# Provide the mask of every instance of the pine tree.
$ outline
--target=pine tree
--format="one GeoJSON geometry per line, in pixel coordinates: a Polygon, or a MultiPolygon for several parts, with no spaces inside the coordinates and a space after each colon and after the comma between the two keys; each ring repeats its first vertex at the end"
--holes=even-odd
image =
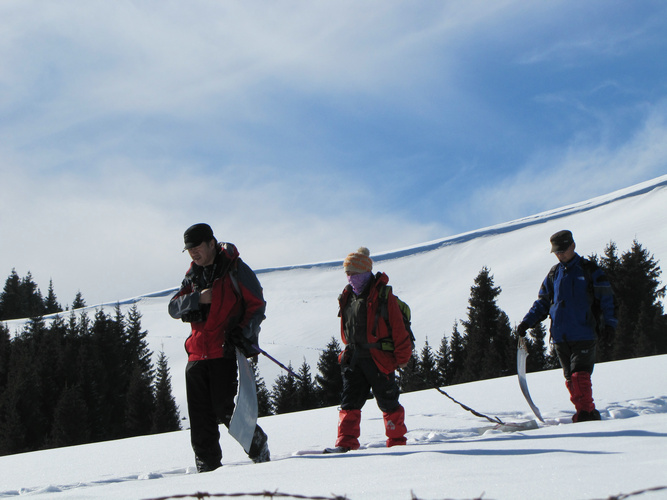
{"type": "Polygon", "coordinates": [[[88,420],[88,410],[85,402],[83,398],[80,385],[72,387],[66,387],[62,393],[54,411],[52,431],[49,441],[49,447],[56,447],[77,445],[89,442],[90,436],[90,428],[88,420]]]}
{"type": "Polygon", "coordinates": [[[72,304],[72,309],[78,309],[86,307],[86,304],[81,292],[79,291],[78,291],[72,304]]]}
{"type": "Polygon", "coordinates": [[[618,271],[620,267],[620,260],[618,256],[618,248],[615,242],[611,241],[605,248],[604,254],[602,258],[598,260],[597,256],[592,256],[588,258],[593,261],[603,268],[607,277],[611,282],[616,280],[614,278],[618,275],[618,271]]]}
{"type": "Polygon", "coordinates": [[[6,280],[3,291],[0,295],[0,320],[8,320],[26,317],[22,294],[21,280],[14,268],[9,276],[6,280]]]}
{"type": "Polygon", "coordinates": [[[637,351],[661,354],[667,352],[667,323],[660,300],[665,297],[665,286],[661,287],[659,278],[661,271],[655,258],[635,240],[631,249],[622,255],[620,259],[616,258],[616,247],[610,243],[605,252],[605,257],[602,261],[608,278],[614,289],[617,301],[618,325],[614,342],[613,359],[624,359],[638,355],[637,351]],[[645,316],[640,328],[640,315],[645,316]],[[637,342],[642,344],[637,348],[637,342]]]}
{"type": "Polygon", "coordinates": [[[96,345],[96,335],[93,331],[94,324],[84,310],[77,316],[73,309],[67,325],[68,337],[74,340],[75,346],[77,380],[81,386],[82,396],[88,409],[88,418],[90,425],[90,441],[95,442],[118,437],[117,433],[108,426],[108,412],[106,406],[106,400],[103,394],[106,390],[106,368],[100,368],[99,351],[96,345]]]}
{"type": "Polygon", "coordinates": [[[14,269],[7,279],[3,291],[0,295],[0,320],[38,317],[44,314],[44,301],[41,292],[35,283],[30,272],[24,278],[20,278],[14,269]]]}
{"type": "Polygon", "coordinates": [[[152,429],[153,417],[153,412],[155,404],[151,380],[137,365],[132,373],[125,397],[125,407],[124,436],[127,437],[146,435],[150,433],[152,429]]]}
{"type": "Polygon", "coordinates": [[[272,414],[271,399],[271,394],[267,388],[264,379],[260,376],[257,358],[255,357],[250,360],[250,365],[254,375],[256,390],[257,394],[258,412],[259,417],[267,416],[272,414]]]}
{"type": "Polygon", "coordinates": [[[633,357],[638,357],[649,356],[658,354],[657,346],[653,338],[654,325],[661,323],[662,316],[660,312],[645,302],[641,302],[638,320],[633,332],[635,332],[633,346],[633,357]]]}
{"type": "Polygon", "coordinates": [[[91,322],[89,317],[85,310],[79,312],[77,317],[77,312],[71,309],[68,319],[67,330],[69,335],[73,337],[79,337],[77,336],[85,337],[91,333],[91,322]]]}
{"type": "Polygon", "coordinates": [[[428,338],[426,338],[425,344],[421,352],[419,368],[419,373],[422,380],[422,388],[440,387],[442,384],[442,380],[437,367],[437,363],[432,350],[428,342],[428,338]]]}
{"type": "Polygon", "coordinates": [[[451,358],[449,344],[447,337],[443,335],[439,349],[435,356],[436,364],[436,368],[438,373],[439,385],[448,385],[452,378],[451,358]]]}
{"type": "Polygon", "coordinates": [[[297,397],[298,389],[296,379],[292,373],[293,370],[290,362],[288,366],[290,371],[286,374],[279,375],[273,388],[272,393],[272,406],[275,414],[280,414],[292,412],[298,410],[297,403],[297,397]]]}
{"type": "MultiPolygon", "coordinates": [[[[47,326],[43,318],[39,317],[29,321],[38,333],[30,339],[36,351],[32,360],[37,376],[41,382],[42,395],[41,400],[42,412],[49,421],[49,428],[52,424],[53,416],[62,394],[69,382],[68,378],[70,367],[65,363],[66,341],[66,330],[63,320],[57,317],[47,326]]],[[[50,429],[44,435],[47,440],[50,429]]]]}
{"type": "Polygon", "coordinates": [[[595,256],[589,256],[589,260],[593,261],[601,267],[610,283],[614,294],[615,310],[617,319],[619,322],[615,332],[614,338],[607,342],[598,342],[596,350],[597,362],[604,362],[616,359],[614,352],[616,349],[615,344],[630,337],[625,332],[626,328],[621,318],[626,316],[626,307],[623,303],[622,297],[619,293],[618,282],[619,270],[621,267],[620,259],[617,254],[617,246],[612,240],[605,249],[604,256],[600,259],[595,256]]]}
{"type": "Polygon", "coordinates": [[[405,368],[399,370],[399,379],[398,384],[401,392],[405,393],[420,390],[425,387],[425,383],[421,375],[420,366],[421,363],[419,355],[413,347],[412,356],[405,368]]]}
{"type": "Polygon", "coordinates": [[[14,454],[29,451],[29,448],[26,442],[28,433],[20,406],[21,402],[21,392],[26,386],[19,381],[15,384],[22,384],[17,387],[16,385],[7,388],[0,398],[0,456],[14,454]]]}
{"type": "Polygon", "coordinates": [[[33,362],[38,353],[35,340],[41,338],[43,332],[39,331],[43,325],[39,322],[25,326],[25,330],[12,340],[12,349],[9,370],[9,382],[3,394],[0,412],[0,446],[5,454],[26,452],[35,450],[42,446],[49,432],[50,416],[44,414],[42,405],[45,395],[43,389],[43,382],[39,375],[37,365],[33,362]]]}
{"type": "Polygon", "coordinates": [[[153,414],[151,432],[154,433],[160,433],[180,430],[180,425],[178,408],[172,393],[171,377],[169,372],[168,361],[164,351],[161,351],[158,356],[156,373],[154,384],[154,396],[155,406],[153,414]]]}
{"type": "Polygon", "coordinates": [[[534,372],[546,369],[547,363],[546,348],[544,340],[546,332],[544,325],[541,323],[530,329],[526,338],[528,357],[526,361],[526,368],[527,372],[534,372]]]}
{"type": "Polygon", "coordinates": [[[27,318],[37,317],[46,314],[56,313],[62,310],[57,301],[51,279],[47,298],[43,298],[40,290],[34,281],[30,272],[23,278],[20,278],[14,269],[7,279],[2,293],[0,293],[0,320],[27,318]]]}
{"type": "Polygon", "coordinates": [[[125,428],[130,436],[144,435],[151,432],[152,424],[152,414],[155,402],[152,387],[152,382],[154,374],[151,360],[152,354],[145,339],[148,332],[142,329],[141,320],[142,315],[134,303],[128,312],[126,323],[118,303],[115,309],[115,319],[112,323],[112,331],[120,337],[122,343],[121,348],[123,355],[123,371],[133,374],[125,390],[127,391],[125,417],[125,428]]]}
{"type": "Polygon", "coordinates": [[[5,324],[0,322],[0,400],[7,383],[7,379],[9,368],[9,364],[11,345],[9,330],[5,324]]]}
{"type": "Polygon", "coordinates": [[[30,272],[22,279],[21,284],[22,292],[21,292],[24,303],[24,317],[32,318],[44,315],[44,300],[41,292],[34,281],[30,272]]]}
{"type": "Polygon", "coordinates": [[[464,378],[464,374],[466,358],[466,353],[463,336],[460,333],[458,327],[458,321],[455,321],[449,343],[450,363],[450,368],[449,377],[447,380],[447,385],[449,385],[461,382],[464,378]]]}
{"type": "MultiPolygon", "coordinates": [[[[146,339],[148,332],[142,329],[141,320],[142,316],[136,304],[134,304],[127,313],[127,327],[123,329],[125,332],[124,339],[126,358],[131,365],[135,365],[139,368],[141,372],[148,376],[152,376],[152,364],[151,360],[152,354],[148,346],[146,339]]],[[[117,304],[116,309],[116,322],[121,324],[121,331],[124,324],[122,315],[120,312],[120,308],[117,304]]]]}
{"type": "Polygon", "coordinates": [[[338,356],[341,350],[341,346],[334,336],[332,338],[326,348],[320,355],[317,366],[319,373],[315,375],[316,389],[321,405],[326,406],[332,406],[340,404],[343,383],[342,382],[341,368],[338,360],[338,356]]]}
{"type": "Polygon", "coordinates": [[[44,301],[44,313],[46,315],[55,313],[62,312],[62,308],[58,302],[54,289],[52,280],[50,280],[48,292],[47,296],[44,301]]]}
{"type": "Polygon", "coordinates": [[[465,342],[466,362],[463,374],[463,381],[471,381],[496,377],[516,373],[516,364],[509,361],[515,359],[512,355],[513,345],[511,338],[511,329],[507,315],[496,305],[496,300],[501,291],[500,287],[494,286],[493,278],[488,268],[484,267],[475,279],[475,284],[471,289],[468,310],[468,319],[462,322],[466,332],[465,342]]]}
{"type": "Polygon", "coordinates": [[[297,411],[309,410],[310,409],[317,408],[319,404],[315,386],[313,382],[308,363],[304,360],[304,361],[299,370],[298,375],[299,377],[296,382],[297,388],[297,411]]]}
{"type": "Polygon", "coordinates": [[[99,439],[114,439],[126,437],[125,429],[126,395],[133,372],[128,370],[128,361],[125,356],[123,336],[119,332],[118,325],[105,314],[103,310],[97,310],[89,337],[91,351],[90,356],[95,371],[90,374],[94,379],[95,392],[98,399],[90,408],[95,408],[100,424],[93,429],[100,433],[99,439]]]}

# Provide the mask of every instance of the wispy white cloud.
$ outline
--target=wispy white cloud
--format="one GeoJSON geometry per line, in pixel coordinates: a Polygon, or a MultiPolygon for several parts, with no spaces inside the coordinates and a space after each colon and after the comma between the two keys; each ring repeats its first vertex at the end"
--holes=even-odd
{"type": "Polygon", "coordinates": [[[280,172],[270,169],[245,171],[243,167],[230,167],[214,174],[197,165],[182,169],[153,164],[140,165],[123,159],[111,160],[98,171],[85,176],[66,172],[53,172],[36,177],[18,168],[3,170],[3,195],[0,199],[0,230],[3,239],[0,252],[5,277],[15,266],[20,275],[31,272],[38,284],[45,288],[52,278],[63,302],[70,303],[79,289],[91,303],[116,300],[177,285],[187,263],[187,255],[181,254],[183,230],[193,223],[203,221],[212,224],[219,240],[236,242],[247,262],[257,268],[339,259],[362,244],[373,246],[377,252],[435,238],[445,229],[430,223],[418,224],[390,213],[382,215],[363,208],[368,195],[363,188],[335,181],[333,177],[310,176],[282,178],[280,172]]]}

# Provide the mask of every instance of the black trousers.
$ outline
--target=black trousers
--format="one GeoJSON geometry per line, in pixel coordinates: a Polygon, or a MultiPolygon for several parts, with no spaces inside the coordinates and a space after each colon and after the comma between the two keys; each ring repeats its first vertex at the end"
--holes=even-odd
{"type": "MultiPolygon", "coordinates": [[[[220,437],[219,424],[223,424],[228,427],[235,407],[234,399],[238,391],[237,358],[218,358],[214,359],[188,362],[186,369],[186,381],[187,399],[191,430],[191,442],[197,464],[202,464],[207,468],[215,468],[221,466],[222,452],[219,441],[220,437]]],[[[256,427],[249,455],[252,458],[260,453],[261,447],[266,441],[266,435],[258,425],[256,427]]]]}
{"type": "Polygon", "coordinates": [[[593,372],[596,356],[596,340],[588,340],[584,341],[564,342],[555,344],[555,349],[561,365],[566,379],[570,380],[573,373],[581,371],[591,373],[593,372]]]}
{"type": "Polygon", "coordinates": [[[390,413],[399,407],[399,397],[400,391],[393,372],[387,375],[380,371],[371,357],[356,356],[354,350],[349,362],[341,366],[343,385],[341,409],[346,410],[361,409],[367,400],[371,390],[381,411],[390,413]]]}

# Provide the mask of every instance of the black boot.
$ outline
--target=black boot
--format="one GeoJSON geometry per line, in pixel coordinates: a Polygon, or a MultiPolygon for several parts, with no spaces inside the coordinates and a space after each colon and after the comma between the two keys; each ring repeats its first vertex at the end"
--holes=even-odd
{"type": "Polygon", "coordinates": [[[210,464],[206,463],[197,457],[195,459],[197,470],[199,473],[210,472],[219,468],[223,465],[219,462],[216,464],[210,464]]]}
{"type": "Polygon", "coordinates": [[[270,453],[268,445],[268,438],[259,425],[256,425],[251,446],[248,455],[254,463],[261,463],[270,461],[270,453]]]}
{"type": "Polygon", "coordinates": [[[577,423],[578,422],[593,421],[597,421],[601,420],[601,415],[597,409],[593,409],[592,411],[579,411],[573,418],[573,422],[577,423]]]}

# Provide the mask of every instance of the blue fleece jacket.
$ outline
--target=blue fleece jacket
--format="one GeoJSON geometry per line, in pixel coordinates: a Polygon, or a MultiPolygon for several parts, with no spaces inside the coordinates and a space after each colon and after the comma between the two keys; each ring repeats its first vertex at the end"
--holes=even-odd
{"type": "Polygon", "coordinates": [[[592,311],[593,300],[594,296],[599,302],[605,324],[616,328],[617,322],[614,312],[614,300],[611,287],[604,273],[600,268],[596,268],[590,275],[593,283],[593,296],[590,293],[586,273],[582,265],[583,258],[575,253],[575,257],[567,263],[559,263],[556,267],[552,283],[547,274],[538,293],[538,298],[522,321],[531,327],[550,316],[551,320],[550,332],[553,342],[558,343],[571,341],[592,340],[596,338],[595,330],[596,320],[592,311]]]}

